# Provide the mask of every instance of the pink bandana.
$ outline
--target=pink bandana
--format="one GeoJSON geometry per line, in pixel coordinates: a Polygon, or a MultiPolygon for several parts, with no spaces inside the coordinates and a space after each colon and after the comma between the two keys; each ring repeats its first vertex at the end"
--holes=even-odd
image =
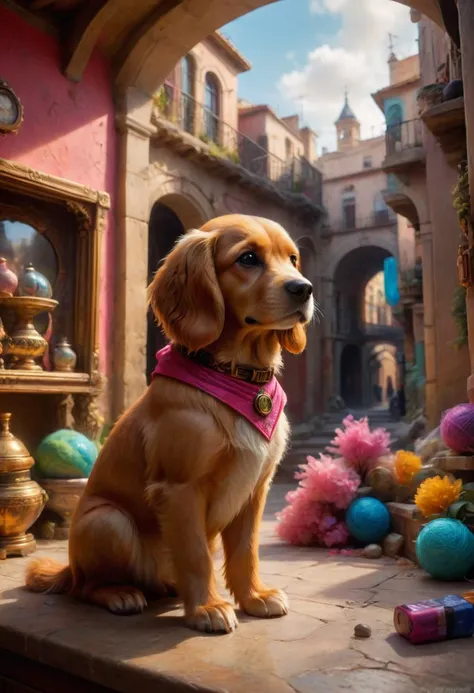
{"type": "Polygon", "coordinates": [[[190,385],[206,393],[222,402],[246,418],[266,439],[270,441],[287,401],[286,394],[275,376],[264,386],[239,380],[229,375],[215,371],[184,356],[169,345],[156,353],[157,363],[152,377],[161,376],[168,377],[190,385]],[[256,409],[256,400],[262,394],[267,395],[272,402],[272,409],[266,416],[259,413],[256,409]]]}

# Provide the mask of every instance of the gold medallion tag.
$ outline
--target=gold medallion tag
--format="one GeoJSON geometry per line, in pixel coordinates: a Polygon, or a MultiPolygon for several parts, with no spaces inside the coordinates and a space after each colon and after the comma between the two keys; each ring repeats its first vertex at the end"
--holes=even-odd
{"type": "Polygon", "coordinates": [[[272,410],[273,406],[273,401],[271,397],[268,393],[263,390],[261,390],[256,396],[254,400],[254,407],[258,414],[265,417],[269,415],[272,410]]]}

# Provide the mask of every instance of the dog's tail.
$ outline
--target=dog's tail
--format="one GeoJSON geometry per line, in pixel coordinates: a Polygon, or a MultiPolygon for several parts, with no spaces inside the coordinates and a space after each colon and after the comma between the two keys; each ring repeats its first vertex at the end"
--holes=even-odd
{"type": "Polygon", "coordinates": [[[70,565],[64,566],[48,558],[32,560],[26,568],[25,579],[25,584],[27,589],[34,592],[58,594],[72,591],[73,585],[73,575],[70,565]]]}

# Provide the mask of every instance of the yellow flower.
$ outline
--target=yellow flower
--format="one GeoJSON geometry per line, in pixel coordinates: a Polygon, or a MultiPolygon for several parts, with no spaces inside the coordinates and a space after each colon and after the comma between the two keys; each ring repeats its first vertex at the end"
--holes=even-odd
{"type": "Polygon", "coordinates": [[[426,479],[420,486],[415,496],[415,503],[425,517],[444,513],[450,505],[458,500],[461,492],[463,483],[460,479],[454,480],[445,475],[444,479],[437,475],[436,477],[426,479]]]}
{"type": "Polygon", "coordinates": [[[396,477],[399,483],[403,485],[408,485],[416,474],[422,469],[422,463],[420,457],[410,451],[400,450],[395,455],[394,469],[396,477]]]}

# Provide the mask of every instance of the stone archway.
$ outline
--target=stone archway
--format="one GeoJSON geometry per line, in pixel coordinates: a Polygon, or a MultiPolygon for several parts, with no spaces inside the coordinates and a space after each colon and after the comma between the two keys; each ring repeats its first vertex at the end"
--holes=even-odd
{"type": "MultiPolygon", "coordinates": [[[[172,3],[170,11],[164,11],[159,7],[137,33],[126,54],[124,54],[116,77],[118,87],[122,89],[132,85],[143,92],[152,95],[164,80],[178,60],[208,35],[228,23],[256,9],[275,2],[275,0],[236,0],[232,2],[222,2],[222,0],[189,0],[185,3],[172,3]]],[[[435,0],[394,0],[399,3],[418,10],[444,28],[440,7],[435,0]]]]}
{"type": "Polygon", "coordinates": [[[353,406],[369,405],[373,399],[370,390],[370,353],[369,344],[386,340],[396,342],[393,326],[368,325],[364,314],[365,302],[365,291],[368,281],[383,269],[384,260],[392,255],[387,246],[360,246],[350,249],[339,261],[332,276],[333,294],[332,299],[333,313],[327,316],[332,322],[332,351],[334,363],[332,393],[350,398],[347,403],[353,406]]]}

